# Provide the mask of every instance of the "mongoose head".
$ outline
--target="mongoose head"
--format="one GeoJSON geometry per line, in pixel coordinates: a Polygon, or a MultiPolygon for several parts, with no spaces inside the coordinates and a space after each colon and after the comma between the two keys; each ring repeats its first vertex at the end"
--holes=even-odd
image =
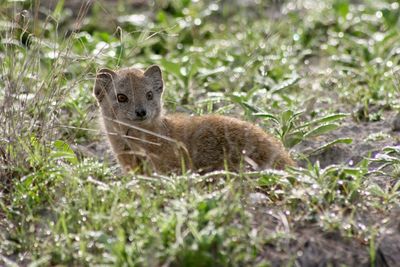
{"type": "Polygon", "coordinates": [[[144,71],[134,68],[130,68],[114,71],[107,69],[102,69],[97,73],[94,89],[94,94],[100,106],[103,116],[126,123],[133,124],[150,123],[161,116],[162,112],[162,107],[161,98],[163,90],[163,81],[160,67],[153,65],[144,71]]]}

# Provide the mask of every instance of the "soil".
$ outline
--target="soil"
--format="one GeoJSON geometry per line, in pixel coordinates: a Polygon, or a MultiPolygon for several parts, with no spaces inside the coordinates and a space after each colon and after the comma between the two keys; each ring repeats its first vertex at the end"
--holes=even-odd
{"type": "MultiPolygon", "coordinates": [[[[355,122],[353,118],[347,118],[338,129],[327,134],[310,140],[306,140],[295,146],[294,150],[298,153],[308,155],[307,159],[312,163],[319,161],[321,167],[325,167],[332,164],[344,164],[355,165],[360,162],[363,158],[373,157],[382,152],[382,148],[389,146],[398,146],[400,143],[400,131],[393,131],[393,125],[398,114],[394,111],[387,111],[380,121],[372,122],[355,122]],[[321,151],[314,153],[312,152],[323,145],[339,138],[350,138],[354,141],[350,144],[338,144],[321,151]]],[[[304,160],[300,162],[300,166],[305,166],[307,161],[304,160]]]]}
{"type": "Polygon", "coordinates": [[[370,258],[370,248],[367,241],[342,236],[339,231],[322,231],[318,226],[311,223],[306,225],[288,222],[284,213],[275,206],[263,203],[264,196],[260,193],[251,193],[249,199],[251,199],[248,209],[252,212],[254,219],[253,223],[256,230],[257,228],[257,235],[267,237],[266,240],[270,240],[265,246],[262,255],[259,256],[261,261],[268,258],[272,266],[287,266],[290,262],[294,266],[314,267],[331,266],[358,266],[365,267],[369,266],[384,267],[395,267],[400,266],[400,208],[391,212],[390,217],[385,217],[379,214],[363,214],[362,216],[369,216],[366,220],[375,225],[388,220],[387,229],[382,235],[377,237],[375,245],[375,250],[376,257],[375,264],[371,264],[370,258]],[[274,235],[278,229],[280,233],[280,237],[274,240],[274,235]]]}

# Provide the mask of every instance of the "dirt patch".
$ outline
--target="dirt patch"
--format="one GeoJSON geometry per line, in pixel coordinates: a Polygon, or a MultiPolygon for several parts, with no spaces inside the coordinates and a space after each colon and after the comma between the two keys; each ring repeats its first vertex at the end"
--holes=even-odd
{"type": "Polygon", "coordinates": [[[384,221],[387,229],[381,236],[376,237],[375,246],[371,249],[369,242],[360,238],[343,236],[339,230],[333,231],[324,231],[315,223],[311,222],[305,225],[290,221],[278,207],[269,206],[264,203],[255,203],[254,199],[264,200],[267,198],[261,193],[251,193],[250,198],[252,203],[249,209],[253,215],[254,220],[253,222],[258,236],[262,236],[267,242],[260,256],[260,261],[268,259],[272,266],[286,266],[288,265],[309,267],[332,266],[360,266],[393,267],[400,266],[400,210],[396,210],[392,212],[390,217],[386,218],[380,214],[360,214],[359,217],[365,217],[365,221],[372,226],[384,221]],[[371,264],[371,253],[375,253],[375,264],[371,264]]]}
{"type": "Polygon", "coordinates": [[[307,160],[301,160],[299,165],[305,167],[308,159],[312,163],[318,161],[323,168],[332,164],[343,164],[354,165],[358,163],[365,157],[372,157],[381,152],[383,147],[390,146],[398,146],[400,143],[400,132],[393,130],[393,122],[397,116],[395,111],[387,111],[382,120],[375,122],[356,122],[351,118],[346,119],[342,126],[336,130],[328,134],[309,140],[303,141],[293,149],[298,153],[307,155],[307,160]],[[326,149],[315,152],[313,152],[323,145],[339,138],[350,138],[353,140],[352,144],[340,144],[329,147],[326,149]]]}

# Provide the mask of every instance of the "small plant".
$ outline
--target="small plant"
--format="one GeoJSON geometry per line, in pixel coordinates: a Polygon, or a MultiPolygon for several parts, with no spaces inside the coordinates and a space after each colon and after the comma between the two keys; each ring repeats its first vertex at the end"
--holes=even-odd
{"type": "Polygon", "coordinates": [[[371,159],[371,162],[380,163],[379,167],[375,169],[372,173],[384,176],[386,176],[390,169],[392,173],[392,180],[384,185],[380,185],[376,183],[371,183],[367,190],[376,198],[376,205],[381,206],[388,208],[399,204],[400,190],[400,181],[399,177],[400,161],[400,148],[396,146],[390,146],[382,149],[382,153],[377,154],[374,158],[371,159]]]}
{"type": "MultiPolygon", "coordinates": [[[[262,118],[266,120],[271,120],[277,127],[275,130],[276,135],[281,139],[285,146],[290,148],[304,140],[313,137],[325,134],[338,128],[340,126],[336,122],[348,116],[348,114],[339,113],[335,114],[328,115],[323,117],[314,119],[308,122],[299,122],[300,116],[303,112],[295,112],[291,110],[287,110],[279,116],[267,113],[254,113],[253,115],[257,117],[262,118]]],[[[352,142],[348,139],[337,139],[331,144],[342,143],[347,143],[352,142]]]]}

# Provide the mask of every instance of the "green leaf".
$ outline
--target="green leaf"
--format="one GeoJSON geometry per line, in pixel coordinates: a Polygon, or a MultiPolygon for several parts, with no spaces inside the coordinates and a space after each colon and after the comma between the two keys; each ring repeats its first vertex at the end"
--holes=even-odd
{"type": "Polygon", "coordinates": [[[53,12],[53,17],[59,19],[59,17],[60,17],[63,10],[64,4],[64,0],[59,0],[61,1],[58,1],[56,6],[53,12]]]}
{"type": "Polygon", "coordinates": [[[397,22],[398,22],[400,13],[398,9],[394,10],[385,9],[383,10],[382,11],[383,17],[385,22],[387,26],[391,28],[392,27],[396,26],[397,22]]]}
{"type": "Polygon", "coordinates": [[[342,170],[344,174],[354,176],[359,176],[361,172],[361,169],[359,168],[343,168],[342,170]]]}
{"type": "Polygon", "coordinates": [[[165,71],[173,74],[177,77],[182,78],[181,70],[181,66],[180,64],[169,61],[163,58],[161,61],[161,64],[165,71]]]}
{"type": "Polygon", "coordinates": [[[252,105],[247,102],[243,102],[239,103],[241,104],[246,108],[252,112],[256,112],[256,113],[260,111],[258,108],[252,105]]]}
{"type": "Polygon", "coordinates": [[[371,193],[376,196],[381,197],[385,197],[386,193],[385,192],[381,187],[376,184],[371,185],[369,188],[368,188],[370,192],[371,193]]]}
{"type": "Polygon", "coordinates": [[[258,185],[262,187],[274,186],[278,184],[280,180],[278,176],[274,175],[264,175],[260,177],[258,181],[258,185]]]}
{"type": "Polygon", "coordinates": [[[273,114],[265,113],[253,113],[254,116],[257,117],[264,119],[269,119],[273,121],[274,123],[279,124],[279,119],[275,116],[273,114]]]}
{"type": "Polygon", "coordinates": [[[275,93],[283,90],[294,85],[295,84],[300,80],[300,77],[296,74],[294,74],[293,77],[290,78],[276,85],[272,88],[272,92],[275,93]]]}
{"type": "Polygon", "coordinates": [[[207,77],[211,75],[217,74],[223,72],[224,72],[228,69],[224,66],[222,66],[212,69],[201,68],[198,70],[199,74],[199,77],[207,77]]]}
{"type": "Polygon", "coordinates": [[[393,187],[391,191],[393,192],[397,192],[400,191],[400,180],[398,180],[393,187]]]}
{"type": "Polygon", "coordinates": [[[318,123],[323,123],[335,121],[342,119],[350,115],[351,114],[345,113],[336,113],[338,114],[334,114],[323,117],[317,120],[318,123]]]}
{"type": "Polygon", "coordinates": [[[160,23],[166,23],[167,21],[167,16],[165,12],[163,11],[159,11],[156,16],[157,21],[160,23]]]}
{"type": "Polygon", "coordinates": [[[351,144],[353,140],[350,138],[340,138],[333,141],[323,145],[316,149],[311,152],[310,154],[314,154],[320,151],[322,151],[336,144],[341,144],[339,143],[346,144],[351,144]]]}
{"type": "Polygon", "coordinates": [[[334,114],[328,115],[324,117],[313,120],[298,127],[301,128],[307,127],[314,124],[319,124],[331,122],[340,120],[350,115],[347,113],[336,113],[338,114],[334,114]]]}
{"type": "Polygon", "coordinates": [[[345,18],[347,15],[349,11],[349,0],[336,0],[333,5],[333,7],[336,13],[342,17],[345,18]]]}
{"type": "Polygon", "coordinates": [[[294,146],[304,140],[304,134],[300,131],[296,131],[291,133],[286,136],[285,137],[283,141],[284,141],[284,143],[285,147],[290,148],[294,146]]]}
{"type": "Polygon", "coordinates": [[[67,161],[71,164],[75,165],[79,162],[77,157],[74,152],[67,143],[61,140],[56,140],[53,144],[54,149],[51,154],[51,157],[54,159],[63,159],[67,161]]]}
{"type": "Polygon", "coordinates": [[[295,113],[291,110],[287,110],[283,112],[281,116],[281,119],[283,123],[287,122],[291,119],[294,114],[295,113]]]}
{"type": "Polygon", "coordinates": [[[182,5],[183,7],[187,7],[191,2],[191,0],[181,0],[182,5]]]}
{"type": "Polygon", "coordinates": [[[395,153],[399,154],[400,156],[400,147],[392,146],[386,146],[388,147],[384,147],[383,150],[384,152],[388,154],[395,153]]]}
{"type": "Polygon", "coordinates": [[[300,115],[304,113],[303,109],[302,111],[294,112],[293,113],[288,122],[286,123],[294,123],[292,122],[300,116],[300,115]]]}
{"type": "Polygon", "coordinates": [[[320,126],[319,126],[313,129],[306,133],[305,133],[304,137],[313,137],[324,134],[328,132],[332,131],[338,128],[340,126],[336,124],[325,124],[320,126]]]}

